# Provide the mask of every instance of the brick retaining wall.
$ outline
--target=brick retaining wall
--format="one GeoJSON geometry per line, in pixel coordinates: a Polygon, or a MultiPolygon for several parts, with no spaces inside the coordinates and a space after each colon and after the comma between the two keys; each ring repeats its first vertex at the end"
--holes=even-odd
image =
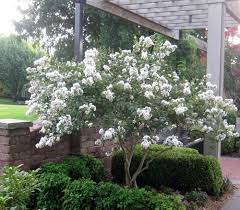
{"type": "Polygon", "coordinates": [[[82,129],[79,132],[72,135],[65,136],[60,142],[56,144],[52,147],[48,147],[41,149],[37,149],[35,146],[41,137],[39,130],[42,128],[39,126],[32,126],[32,123],[23,121],[15,120],[0,120],[0,173],[5,165],[18,165],[23,164],[23,168],[26,170],[30,169],[34,169],[38,167],[42,164],[48,162],[53,162],[62,160],[65,157],[72,154],[91,154],[103,160],[104,164],[108,169],[110,166],[110,159],[105,156],[105,152],[110,149],[112,145],[110,144],[106,145],[103,149],[101,146],[95,146],[95,142],[98,137],[97,129],[92,128],[82,129]]]}

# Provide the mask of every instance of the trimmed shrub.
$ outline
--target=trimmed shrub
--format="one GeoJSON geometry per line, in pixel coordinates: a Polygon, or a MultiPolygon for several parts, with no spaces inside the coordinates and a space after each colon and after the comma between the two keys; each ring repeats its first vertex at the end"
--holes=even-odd
{"type": "Polygon", "coordinates": [[[58,173],[44,173],[40,178],[40,191],[37,197],[37,209],[46,209],[57,210],[61,209],[61,208],[63,201],[63,197],[65,188],[70,184],[70,178],[64,174],[58,173]]]}
{"type": "MultiPolygon", "coordinates": [[[[223,180],[222,174],[219,162],[214,158],[200,155],[196,150],[185,148],[171,148],[165,147],[161,145],[152,146],[148,155],[147,160],[152,159],[154,156],[154,161],[150,164],[149,169],[145,171],[139,176],[137,181],[139,186],[143,186],[147,185],[158,189],[162,186],[170,187],[176,189],[186,191],[191,191],[197,189],[201,189],[201,190],[213,195],[219,195],[223,180]],[[169,150],[161,155],[161,151],[168,149],[169,150]]],[[[114,154],[112,162],[112,174],[115,182],[122,183],[124,182],[124,160],[123,162],[124,153],[120,151],[114,154]]],[[[134,172],[137,168],[139,164],[143,154],[142,150],[139,146],[135,152],[132,162],[131,171],[134,172]]]]}
{"type": "Polygon", "coordinates": [[[72,180],[76,180],[84,178],[88,178],[93,180],[97,182],[103,181],[105,177],[105,170],[102,162],[94,157],[89,155],[83,155],[85,156],[80,155],[82,156],[71,156],[66,158],[63,162],[59,163],[48,163],[42,166],[40,173],[42,174],[55,173],[60,173],[70,177],[72,180]]]}
{"type": "Polygon", "coordinates": [[[80,180],[74,181],[66,188],[64,196],[63,210],[71,210],[88,209],[92,209],[94,206],[94,202],[96,191],[96,183],[93,181],[85,179],[80,180]]]}

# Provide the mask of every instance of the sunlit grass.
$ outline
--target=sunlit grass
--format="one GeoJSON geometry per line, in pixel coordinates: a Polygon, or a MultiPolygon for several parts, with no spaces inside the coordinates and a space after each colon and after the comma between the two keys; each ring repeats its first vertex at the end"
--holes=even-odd
{"type": "Polygon", "coordinates": [[[35,116],[26,116],[27,106],[25,105],[19,105],[15,103],[15,102],[10,99],[2,98],[0,98],[0,119],[17,119],[22,120],[33,121],[37,119],[37,117],[35,116]]]}

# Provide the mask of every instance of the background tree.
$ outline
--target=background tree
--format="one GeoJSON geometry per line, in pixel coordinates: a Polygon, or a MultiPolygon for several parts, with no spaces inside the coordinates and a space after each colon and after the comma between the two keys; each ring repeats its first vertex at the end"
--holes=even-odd
{"type": "MultiPolygon", "coordinates": [[[[73,48],[74,39],[73,35],[74,25],[74,0],[44,0],[40,1],[36,0],[29,0],[30,3],[28,9],[22,10],[23,17],[21,21],[15,23],[16,28],[20,35],[26,38],[33,38],[34,40],[43,42],[50,49],[54,48],[55,56],[63,60],[72,60],[73,56],[73,48]]],[[[117,51],[120,49],[130,49],[136,39],[137,39],[142,35],[147,36],[155,33],[149,29],[146,29],[128,21],[90,6],[86,6],[85,21],[85,36],[88,37],[90,42],[85,41],[85,48],[96,48],[108,55],[110,51],[117,51]]],[[[174,70],[178,69],[186,79],[191,79],[195,77],[201,78],[205,73],[205,67],[200,61],[200,50],[198,50],[194,41],[185,34],[191,34],[196,35],[200,38],[205,39],[206,35],[205,30],[197,30],[199,31],[190,30],[183,34],[181,40],[173,42],[178,45],[177,51],[169,59],[168,57],[169,64],[174,70]]],[[[158,34],[159,43],[168,39],[166,36],[158,34]]]]}
{"type": "Polygon", "coordinates": [[[6,96],[9,96],[15,100],[19,99],[24,86],[27,82],[26,73],[26,68],[33,65],[33,61],[37,59],[40,55],[38,50],[34,49],[31,45],[26,42],[15,36],[11,36],[9,37],[0,37],[0,82],[6,92],[6,96]]]}
{"type": "MultiPolygon", "coordinates": [[[[56,57],[66,60],[71,60],[73,57],[73,48],[74,38],[73,34],[74,24],[74,16],[75,6],[73,0],[30,0],[29,8],[21,10],[23,17],[21,21],[15,23],[16,28],[20,35],[26,38],[30,37],[36,40],[40,41],[44,40],[49,49],[54,48],[56,57]]],[[[114,50],[118,50],[120,48],[125,49],[129,49],[132,45],[136,37],[138,38],[141,34],[148,35],[153,33],[151,30],[145,29],[135,24],[90,6],[86,6],[85,19],[85,37],[90,37],[90,43],[86,41],[84,46],[89,47],[102,48],[114,50]]]]}

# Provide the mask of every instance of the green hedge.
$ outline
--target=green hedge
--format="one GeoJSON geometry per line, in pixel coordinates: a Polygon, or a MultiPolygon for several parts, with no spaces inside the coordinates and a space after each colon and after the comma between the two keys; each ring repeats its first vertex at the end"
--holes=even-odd
{"type": "MultiPolygon", "coordinates": [[[[165,186],[180,190],[187,191],[191,191],[197,189],[201,189],[201,190],[213,195],[219,195],[222,184],[223,179],[219,162],[214,158],[200,155],[196,150],[185,148],[171,148],[173,149],[159,145],[152,146],[147,159],[154,157],[154,161],[150,165],[149,169],[144,172],[139,176],[137,181],[139,186],[149,186],[153,187],[157,189],[161,186],[165,186]],[[170,149],[162,154],[158,154],[162,151],[167,149],[166,148],[170,149]]],[[[123,152],[120,151],[114,154],[112,162],[112,173],[114,181],[118,183],[124,183],[124,171],[123,152]]],[[[132,174],[136,170],[139,164],[142,157],[142,151],[139,146],[135,152],[132,162],[131,171],[132,174]]]]}
{"type": "Polygon", "coordinates": [[[156,193],[142,189],[130,189],[121,187],[118,185],[106,182],[102,182],[98,184],[90,180],[82,179],[83,180],[74,181],[66,188],[64,198],[63,209],[66,210],[92,209],[105,210],[125,210],[123,209],[132,210],[154,209],[165,210],[186,210],[185,206],[182,202],[181,197],[176,195],[165,195],[156,193]]]}

